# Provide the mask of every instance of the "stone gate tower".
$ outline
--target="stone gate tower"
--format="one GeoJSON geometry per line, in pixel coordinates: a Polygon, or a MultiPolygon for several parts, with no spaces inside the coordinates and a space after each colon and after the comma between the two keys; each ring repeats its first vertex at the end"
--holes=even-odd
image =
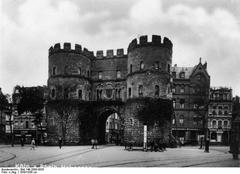
{"type": "MultiPolygon", "coordinates": [[[[63,134],[63,120],[61,120],[59,112],[53,107],[60,101],[74,100],[77,105],[71,109],[72,113],[67,122],[65,133],[65,141],[77,141],[83,143],[89,143],[91,138],[98,138],[101,143],[104,138],[106,120],[111,113],[118,113],[123,121],[124,133],[124,137],[125,141],[133,141],[138,143],[142,143],[143,135],[143,124],[137,118],[138,110],[144,107],[144,98],[149,97],[153,99],[171,99],[170,71],[172,60],[172,42],[167,38],[161,39],[161,36],[153,35],[150,42],[146,36],[141,36],[139,40],[135,39],[128,45],[128,53],[124,54],[124,49],[117,49],[116,54],[111,50],[107,50],[105,57],[103,51],[97,51],[95,55],[91,52],[77,44],[71,48],[71,43],[64,43],[62,47],[59,42],[49,49],[49,76],[48,81],[49,97],[49,101],[47,105],[48,123],[48,129],[53,138],[63,134]]],[[[162,128],[156,126],[153,128],[149,128],[149,137],[158,138],[169,134],[168,127],[162,128]]]]}
{"type": "MultiPolygon", "coordinates": [[[[129,44],[128,51],[128,66],[127,87],[127,102],[125,112],[125,140],[128,141],[132,140],[139,143],[143,142],[143,123],[138,120],[136,116],[139,110],[143,107],[143,103],[142,99],[145,97],[150,97],[154,99],[160,98],[164,99],[171,98],[170,71],[172,60],[172,45],[171,41],[167,37],[161,40],[161,36],[153,35],[152,37],[152,41],[148,42],[148,36],[141,36],[139,40],[135,39],[129,44]]],[[[154,139],[164,137],[166,137],[165,134],[169,134],[169,129],[154,127],[156,128],[148,128],[149,134],[149,139],[154,139]]]]}

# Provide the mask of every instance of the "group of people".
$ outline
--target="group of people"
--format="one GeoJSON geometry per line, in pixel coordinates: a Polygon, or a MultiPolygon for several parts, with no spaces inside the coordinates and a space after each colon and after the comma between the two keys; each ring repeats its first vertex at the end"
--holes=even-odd
{"type": "Polygon", "coordinates": [[[160,141],[155,141],[157,140],[153,141],[153,139],[150,143],[150,147],[151,153],[153,151],[157,152],[160,151],[161,152],[166,151],[166,146],[167,146],[165,141],[162,139],[158,140],[160,141]]]}
{"type": "MultiPolygon", "coordinates": [[[[34,150],[35,150],[36,144],[35,140],[36,139],[32,138],[30,146],[32,147],[29,149],[34,150]]],[[[22,137],[21,136],[20,141],[21,146],[22,150],[25,144],[25,140],[26,141],[24,137],[22,137]]]]}
{"type": "Polygon", "coordinates": [[[95,149],[93,148],[97,149],[98,141],[97,139],[91,139],[92,149],[95,149]]]}
{"type": "MultiPolygon", "coordinates": [[[[32,138],[30,145],[31,149],[30,147],[30,150],[35,150],[36,146],[36,142],[34,138],[32,138]]],[[[21,148],[23,148],[25,144],[25,140],[26,141],[24,137],[21,137],[20,140],[21,148]]],[[[63,142],[61,137],[59,137],[58,142],[59,147],[61,150],[63,142]]]]}

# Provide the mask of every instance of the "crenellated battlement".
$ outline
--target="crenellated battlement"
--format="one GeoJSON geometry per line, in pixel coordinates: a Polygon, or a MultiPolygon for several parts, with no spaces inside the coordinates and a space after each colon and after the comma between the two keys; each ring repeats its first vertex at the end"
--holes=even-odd
{"type": "Polygon", "coordinates": [[[104,51],[103,50],[99,50],[95,52],[97,53],[95,55],[97,59],[107,58],[122,57],[127,55],[125,53],[124,55],[124,50],[122,47],[121,49],[117,49],[115,53],[113,49],[106,50],[104,55],[104,51]]]}
{"type": "Polygon", "coordinates": [[[82,46],[78,44],[75,44],[75,46],[73,50],[71,47],[71,43],[66,42],[62,44],[62,47],[60,43],[56,43],[55,45],[50,47],[49,50],[49,56],[50,56],[57,53],[69,53],[82,54],[88,57],[94,57],[94,55],[92,51],[90,51],[86,48],[83,48],[82,50],[82,46]]]}
{"type": "Polygon", "coordinates": [[[136,48],[142,47],[153,46],[157,46],[167,48],[171,50],[172,50],[173,45],[171,41],[166,37],[162,38],[164,39],[162,40],[161,36],[157,35],[152,35],[152,40],[150,41],[148,41],[148,36],[146,35],[142,36],[140,36],[139,39],[134,38],[130,44],[129,44],[128,48],[128,52],[131,51],[136,48]]]}

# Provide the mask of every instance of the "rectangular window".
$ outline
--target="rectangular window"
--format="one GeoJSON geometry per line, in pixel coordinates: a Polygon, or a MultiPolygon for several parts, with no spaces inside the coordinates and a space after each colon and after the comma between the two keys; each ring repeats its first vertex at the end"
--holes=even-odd
{"type": "Polygon", "coordinates": [[[64,99],[68,99],[68,94],[69,96],[68,89],[69,88],[65,88],[64,91],[64,99]]]}
{"type": "Polygon", "coordinates": [[[156,61],[154,65],[154,67],[157,71],[159,68],[159,61],[156,61]]]}
{"type": "Polygon", "coordinates": [[[157,85],[155,85],[155,97],[159,97],[159,86],[157,85]]]}
{"type": "Polygon", "coordinates": [[[143,86],[141,85],[139,85],[139,96],[143,96],[143,86]]]}
{"type": "Polygon", "coordinates": [[[174,86],[172,89],[173,94],[174,93],[176,92],[176,88],[174,86]]]}
{"type": "Polygon", "coordinates": [[[181,124],[185,123],[184,122],[184,118],[182,117],[180,117],[179,122],[181,124]]]}
{"type": "Polygon", "coordinates": [[[180,93],[184,93],[185,91],[184,87],[181,87],[180,89],[180,93]]]}
{"type": "Polygon", "coordinates": [[[78,98],[81,99],[82,99],[82,90],[80,88],[78,91],[78,98]]]}
{"type": "Polygon", "coordinates": [[[176,72],[172,72],[172,77],[175,78],[176,78],[176,72]]]}
{"type": "Polygon", "coordinates": [[[102,79],[102,72],[98,72],[98,79],[102,79]]]}
{"type": "Polygon", "coordinates": [[[185,106],[185,100],[184,99],[180,99],[180,107],[182,110],[185,106]]]}
{"type": "Polygon", "coordinates": [[[183,102],[181,105],[180,103],[180,108],[183,109],[185,108],[185,104],[183,102]]]}
{"type": "Polygon", "coordinates": [[[173,99],[173,108],[176,108],[176,99],[173,99]]]}
{"type": "Polygon", "coordinates": [[[128,92],[129,97],[131,97],[131,87],[130,89],[129,87],[128,92]]]}
{"type": "Polygon", "coordinates": [[[52,75],[56,75],[56,67],[53,67],[52,71],[52,75]]]}
{"type": "Polygon", "coordinates": [[[29,122],[27,121],[25,122],[26,126],[25,124],[27,130],[29,127],[29,122]]]}
{"type": "Polygon", "coordinates": [[[193,107],[195,109],[197,109],[198,105],[196,104],[194,104],[193,107]]]}
{"type": "Polygon", "coordinates": [[[118,70],[117,73],[117,79],[121,78],[121,71],[118,70]]]}

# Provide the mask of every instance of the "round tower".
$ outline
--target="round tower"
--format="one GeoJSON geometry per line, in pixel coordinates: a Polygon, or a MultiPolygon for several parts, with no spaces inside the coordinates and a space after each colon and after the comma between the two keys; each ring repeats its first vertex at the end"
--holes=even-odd
{"type": "Polygon", "coordinates": [[[71,43],[64,43],[62,49],[60,43],[58,43],[53,46],[55,47],[50,47],[49,52],[49,58],[48,81],[48,87],[50,91],[50,100],[73,99],[86,100],[90,100],[91,94],[90,92],[91,90],[90,82],[89,81],[91,69],[91,60],[93,57],[93,53],[84,48],[83,51],[81,45],[76,44],[75,49],[71,49],[71,43]]]}
{"type": "MultiPolygon", "coordinates": [[[[169,39],[164,37],[161,41],[161,36],[153,35],[152,40],[148,42],[147,36],[141,36],[138,42],[136,38],[129,44],[128,51],[128,64],[127,87],[127,100],[125,110],[125,117],[124,119],[125,123],[124,136],[125,142],[134,142],[138,144],[142,144],[144,135],[144,125],[148,125],[147,126],[148,137],[147,135],[148,142],[155,140],[159,140],[161,138],[168,139],[170,127],[168,126],[170,125],[169,120],[160,126],[160,124],[156,125],[148,124],[150,122],[141,120],[139,116],[139,112],[145,110],[146,102],[150,97],[152,101],[153,100],[159,101],[158,98],[165,99],[171,98],[170,81],[170,72],[172,60],[172,43],[169,39]]],[[[167,116],[167,117],[171,118],[171,115],[167,116]]]]}
{"type": "Polygon", "coordinates": [[[141,36],[138,43],[137,39],[135,39],[129,44],[128,51],[128,68],[127,87],[128,91],[127,92],[127,98],[149,97],[154,98],[168,98],[170,93],[170,72],[172,61],[172,42],[167,38],[165,36],[161,42],[161,36],[153,35],[152,37],[152,41],[148,42],[148,36],[141,36]]]}

